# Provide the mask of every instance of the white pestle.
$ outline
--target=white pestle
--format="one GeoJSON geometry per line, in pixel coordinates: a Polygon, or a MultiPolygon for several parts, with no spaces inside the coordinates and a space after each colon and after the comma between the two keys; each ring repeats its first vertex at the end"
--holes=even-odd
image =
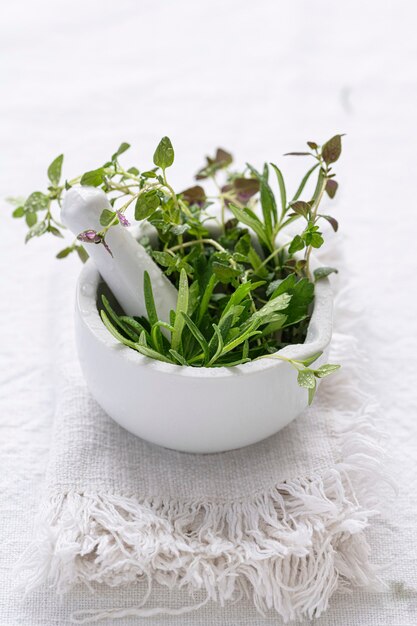
{"type": "MultiPolygon", "coordinates": [[[[85,243],[85,249],[94,261],[98,270],[127,315],[134,316],[147,316],[143,293],[144,271],[148,272],[151,280],[156,309],[160,320],[169,323],[171,310],[175,310],[178,292],[145,250],[126,228],[118,224],[109,229],[106,235],[106,241],[113,255],[101,244],[85,243]]],[[[61,211],[61,221],[76,235],[86,230],[99,231],[103,228],[100,224],[100,215],[104,209],[113,210],[106,195],[102,190],[91,187],[81,186],[71,188],[66,192],[61,211]]]]}

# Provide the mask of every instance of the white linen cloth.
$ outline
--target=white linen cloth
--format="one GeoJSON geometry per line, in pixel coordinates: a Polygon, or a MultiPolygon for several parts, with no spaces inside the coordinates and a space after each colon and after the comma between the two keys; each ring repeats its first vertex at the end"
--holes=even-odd
{"type": "MultiPolygon", "coordinates": [[[[356,276],[351,298],[366,305],[373,329],[361,342],[371,360],[376,392],[389,426],[394,461],[391,466],[400,483],[400,498],[386,523],[375,522],[368,536],[378,561],[391,564],[383,575],[388,585],[385,594],[339,596],[317,624],[379,626],[383,624],[410,626],[415,623],[417,588],[417,559],[415,521],[417,511],[416,480],[417,404],[412,363],[417,351],[414,281],[416,273],[413,227],[415,212],[410,190],[417,139],[414,120],[416,105],[416,76],[415,3],[405,1],[335,4],[329,1],[282,4],[266,1],[255,6],[238,2],[202,4],[180,1],[173,4],[123,1],[113,5],[75,0],[58,4],[47,1],[5,4],[0,25],[1,72],[4,97],[0,99],[0,131],[2,138],[1,197],[40,188],[47,164],[63,150],[66,155],[66,171],[71,174],[95,165],[122,140],[131,140],[141,163],[146,165],[161,134],[170,134],[177,149],[176,186],[190,183],[189,172],[200,165],[194,155],[210,151],[220,142],[243,160],[277,159],[284,150],[299,148],[306,138],[321,140],[336,131],[347,131],[338,208],[343,231],[348,234],[349,268],[356,276]],[[190,24],[206,44],[194,45],[190,24]]],[[[50,287],[51,251],[60,249],[60,242],[38,241],[22,248],[22,232],[3,209],[0,215],[2,238],[0,253],[3,296],[0,300],[1,501],[0,622],[9,625],[63,626],[74,609],[134,605],[140,592],[135,586],[91,596],[79,588],[61,604],[52,590],[36,593],[23,602],[11,586],[10,570],[30,539],[48,452],[54,397],[50,356],[50,302],[57,290],[50,287]]],[[[213,623],[261,626],[279,621],[274,613],[261,618],[246,599],[222,609],[211,604],[190,615],[144,619],[145,623],[194,625],[213,623]]],[[[70,260],[61,272],[74,281],[79,267],[70,260]]],[[[125,626],[131,619],[117,621],[125,626]]]]}
{"type": "MultiPolygon", "coordinates": [[[[61,594],[82,582],[91,588],[96,583],[116,588],[136,581],[146,581],[149,587],[144,599],[134,607],[115,606],[113,611],[92,611],[91,618],[185,612],[213,600],[223,605],[247,595],[262,614],[274,609],[285,620],[318,616],[325,610],[335,590],[357,587],[379,588],[377,573],[369,558],[370,549],[363,532],[381,504],[381,495],[388,500],[387,485],[382,489],[381,451],[373,423],[371,401],[362,389],[367,378],[363,355],[358,351],[358,338],[336,332],[332,341],[331,362],[343,362],[343,370],[322,384],[313,406],[278,434],[253,446],[221,454],[201,455],[179,453],[149,444],[119,427],[100,409],[87,390],[76,359],[72,329],[71,289],[62,299],[55,293],[51,326],[51,341],[54,348],[57,404],[44,501],[38,523],[36,540],[19,563],[19,571],[27,569],[25,584],[27,592],[48,581],[61,594]],[[177,609],[166,604],[166,589],[203,593],[203,600],[186,602],[177,609]]],[[[340,319],[350,324],[352,315],[345,301],[338,305],[340,319]]],[[[89,621],[89,612],[76,612],[74,621],[89,621]]],[[[256,420],[256,400],[252,412],[256,420]]]]}

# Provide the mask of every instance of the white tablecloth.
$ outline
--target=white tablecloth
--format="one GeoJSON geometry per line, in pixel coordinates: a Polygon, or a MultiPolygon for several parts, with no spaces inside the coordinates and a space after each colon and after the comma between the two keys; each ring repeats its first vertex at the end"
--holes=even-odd
{"type": "MultiPolygon", "coordinates": [[[[331,609],[317,625],[408,626],[417,623],[417,471],[417,414],[416,371],[417,340],[415,164],[417,160],[417,40],[414,33],[417,11],[412,0],[334,3],[326,0],[286,2],[233,0],[202,3],[180,0],[174,2],[77,0],[24,2],[3,4],[0,22],[0,162],[0,195],[26,194],[46,185],[46,166],[60,152],[66,153],[65,170],[70,176],[100,164],[123,140],[133,143],[132,159],[148,166],[156,143],[163,134],[171,136],[178,156],[172,177],[178,188],[189,183],[203,156],[219,145],[234,152],[239,161],[280,160],[284,151],[302,148],[306,139],[322,141],[336,132],[347,132],[342,160],[337,166],[341,188],[335,210],[340,221],[347,264],[354,276],[352,300],[366,309],[356,319],[357,325],[366,313],[371,331],[365,347],[370,356],[381,413],[389,432],[392,472],[401,487],[397,503],[369,530],[376,561],[385,565],[386,592],[376,596],[363,593],[335,598],[331,609]]],[[[53,257],[61,243],[45,238],[22,245],[24,227],[10,219],[6,203],[2,201],[0,259],[0,422],[1,501],[0,626],[66,626],[72,609],[92,605],[87,591],[80,590],[60,604],[51,591],[42,591],[23,601],[11,585],[10,569],[29,541],[47,459],[54,400],[48,333],[48,303],[60,285],[53,257]]],[[[226,609],[207,607],[189,616],[143,620],[152,624],[202,625],[211,623],[256,626],[277,623],[275,614],[262,619],[248,603],[226,609]]],[[[98,596],[95,603],[124,604],[134,592],[98,596]]],[[[77,259],[62,262],[61,270],[77,277],[77,259]]],[[[290,178],[305,165],[285,162],[290,178]]]]}

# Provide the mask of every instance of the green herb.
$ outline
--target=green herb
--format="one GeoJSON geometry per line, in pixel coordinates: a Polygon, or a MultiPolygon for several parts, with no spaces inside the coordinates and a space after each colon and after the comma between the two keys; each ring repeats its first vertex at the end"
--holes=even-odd
{"type": "Polygon", "coordinates": [[[242,168],[235,166],[231,153],[219,147],[196,174],[197,182],[209,179],[218,189],[213,196],[199,183],[180,192],[175,191],[167,178],[167,171],[174,163],[174,150],[169,137],[162,137],[153,155],[153,167],[141,169],[132,164],[125,168],[121,162],[131,145],[125,142],[103,163],[71,179],[62,179],[63,155],[56,156],[47,169],[45,190],[32,192],[27,198],[12,199],[14,219],[24,219],[28,228],[26,241],[48,233],[61,238],[65,230],[57,215],[65,190],[78,184],[99,187],[107,194],[111,207],[102,211],[100,218],[101,231],[88,229],[64,246],[55,256],[62,260],[75,252],[85,263],[91,243],[107,246],[106,233],[117,224],[129,226],[128,213],[138,222],[146,221],[157,231],[156,244],[152,247],[148,238],[142,236],[141,243],[178,291],[177,310],[171,312],[170,324],[159,319],[149,275],[143,277],[146,318],[134,318],[117,311],[104,296],[100,305],[102,322],[117,340],[147,357],[183,367],[233,367],[260,358],[276,358],[287,362],[296,369],[299,385],[308,391],[309,403],[313,399],[318,380],[336,371],[340,366],[327,364],[315,369],[311,366],[320,355],[313,355],[303,361],[287,359],[278,352],[283,347],[304,342],[314,303],[315,283],[338,271],[330,267],[311,268],[312,251],[323,246],[327,224],[337,232],[338,221],[320,206],[334,197],[338,189],[333,168],[341,155],[342,135],[337,134],[321,146],[313,141],[307,142],[308,150],[289,154],[305,156],[313,160],[291,194],[281,167],[273,163],[257,168],[249,164],[242,168]],[[210,226],[214,219],[209,209],[214,203],[219,209],[220,232],[214,237],[210,226]],[[289,224],[293,235],[288,238],[289,224]]]}
{"type": "Polygon", "coordinates": [[[61,178],[61,173],[64,155],[60,154],[57,158],[56,157],[49,167],[47,171],[48,177],[51,183],[54,187],[58,186],[61,178]]]}
{"type": "Polygon", "coordinates": [[[189,294],[187,274],[184,268],[181,268],[178,292],[178,298],[174,326],[172,334],[172,348],[177,351],[180,347],[181,337],[185,322],[184,313],[186,314],[188,310],[189,294]]]}
{"type": "Polygon", "coordinates": [[[171,142],[168,137],[163,137],[160,142],[154,154],[153,158],[154,164],[164,170],[172,165],[174,161],[174,150],[171,142]]]}
{"type": "Polygon", "coordinates": [[[338,270],[334,268],[330,267],[323,266],[323,267],[316,268],[314,271],[314,277],[316,282],[321,279],[326,277],[333,273],[338,273],[338,270]]]}
{"type": "Polygon", "coordinates": [[[105,174],[104,168],[98,168],[98,169],[87,172],[83,174],[80,180],[81,185],[97,187],[103,183],[105,174]]]}

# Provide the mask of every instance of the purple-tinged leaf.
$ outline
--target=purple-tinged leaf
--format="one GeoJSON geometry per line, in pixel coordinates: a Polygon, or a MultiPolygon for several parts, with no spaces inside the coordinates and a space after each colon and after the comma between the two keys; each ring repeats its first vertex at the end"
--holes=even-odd
{"type": "Polygon", "coordinates": [[[250,198],[254,196],[258,192],[260,188],[260,184],[258,180],[254,178],[236,178],[233,182],[233,187],[236,193],[237,198],[242,204],[246,204],[250,198]]]}
{"type": "Polygon", "coordinates": [[[188,188],[180,193],[181,195],[186,202],[191,206],[196,205],[202,207],[206,200],[206,195],[205,191],[202,186],[198,185],[188,188]]]}
{"type": "Polygon", "coordinates": [[[311,211],[311,207],[309,203],[302,201],[295,201],[297,202],[293,202],[290,206],[292,210],[295,213],[304,217],[307,219],[309,218],[311,211]]]}
{"type": "Polygon", "coordinates": [[[326,191],[329,197],[332,198],[335,196],[338,188],[338,183],[333,179],[329,179],[326,183],[326,191]]]}
{"type": "Polygon", "coordinates": [[[202,180],[207,178],[213,175],[218,170],[226,167],[231,164],[233,160],[233,156],[222,148],[217,148],[216,154],[214,158],[206,157],[207,165],[202,168],[197,172],[196,176],[196,180],[202,180]]]}
{"type": "Polygon", "coordinates": [[[322,150],[322,156],[327,165],[335,162],[339,159],[342,149],[341,138],[343,135],[338,134],[333,137],[323,145],[322,150]]]}
{"type": "Polygon", "coordinates": [[[337,221],[334,217],[327,215],[321,215],[321,217],[322,217],[328,221],[331,225],[335,233],[336,232],[337,232],[339,225],[337,221]]]}

